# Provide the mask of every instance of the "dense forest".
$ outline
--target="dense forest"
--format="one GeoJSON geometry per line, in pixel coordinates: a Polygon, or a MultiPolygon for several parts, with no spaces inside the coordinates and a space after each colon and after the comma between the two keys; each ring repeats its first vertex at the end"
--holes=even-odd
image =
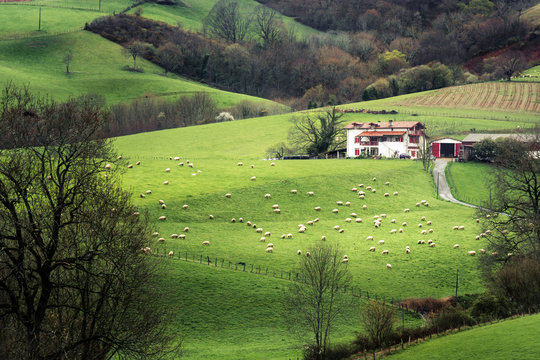
{"type": "Polygon", "coordinates": [[[261,6],[248,14],[233,0],[219,0],[205,19],[203,33],[194,33],[178,27],[146,19],[141,9],[133,15],[122,14],[98,19],[88,25],[88,29],[123,45],[136,56],[140,55],[160,65],[169,71],[227,90],[275,99],[298,109],[330,104],[372,99],[478,81],[508,78],[534,60],[520,49],[538,40],[528,25],[520,20],[521,11],[533,1],[446,0],[442,1],[422,0],[260,0],[261,6]],[[302,38],[282,24],[280,13],[295,17],[298,21],[322,31],[320,35],[302,38]],[[464,68],[465,62],[478,59],[471,68],[464,68]],[[513,50],[498,52],[492,56],[486,54],[509,47],[513,50]]]}

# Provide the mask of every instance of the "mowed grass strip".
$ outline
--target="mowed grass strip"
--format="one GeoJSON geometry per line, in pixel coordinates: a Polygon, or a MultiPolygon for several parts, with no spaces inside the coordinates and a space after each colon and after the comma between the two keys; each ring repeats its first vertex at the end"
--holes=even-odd
{"type": "Polygon", "coordinates": [[[4,84],[12,80],[18,86],[29,85],[31,90],[58,100],[64,100],[69,97],[89,93],[104,95],[108,105],[134,99],[144,94],[159,94],[164,98],[173,100],[183,95],[189,96],[199,92],[205,92],[213,98],[219,107],[229,107],[243,100],[273,103],[268,100],[219,90],[176,76],[164,76],[163,69],[143,59],[137,59],[137,66],[144,69],[143,73],[127,71],[124,67],[133,65],[132,61],[122,54],[122,47],[87,31],[80,31],[75,33],[53,36],[6,41],[0,41],[0,83],[4,84]],[[73,54],[73,59],[70,65],[70,74],[66,74],[63,58],[71,50],[73,54]]]}
{"type": "Polygon", "coordinates": [[[540,344],[537,340],[540,329],[540,315],[532,315],[525,317],[507,320],[496,324],[478,327],[455,334],[444,336],[407,349],[394,355],[388,357],[388,359],[395,360],[418,359],[448,360],[483,359],[495,360],[518,359],[528,360],[538,359],[540,352],[540,344]]]}
{"type": "MultiPolygon", "coordinates": [[[[450,175],[453,183],[452,193],[456,199],[477,205],[483,205],[490,200],[490,194],[488,185],[490,180],[492,170],[492,165],[479,162],[453,162],[449,168],[450,175]]],[[[496,196],[496,194],[491,194],[491,196],[496,196]]]]}

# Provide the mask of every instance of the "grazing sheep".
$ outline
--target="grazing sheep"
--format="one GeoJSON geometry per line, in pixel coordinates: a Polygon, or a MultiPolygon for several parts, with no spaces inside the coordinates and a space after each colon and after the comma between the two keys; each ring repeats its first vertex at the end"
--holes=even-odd
{"type": "Polygon", "coordinates": [[[370,247],[369,250],[370,251],[374,252],[376,249],[375,247],[370,247]]]}
{"type": "Polygon", "coordinates": [[[174,257],[174,252],[172,251],[171,250],[168,254],[168,256],[172,257],[173,255],[174,257]]]}
{"type": "Polygon", "coordinates": [[[322,207],[318,206],[314,208],[315,211],[319,211],[322,209],[320,208],[322,207]]]}
{"type": "Polygon", "coordinates": [[[430,247],[434,247],[437,245],[433,242],[429,244],[430,247]]]}
{"type": "Polygon", "coordinates": [[[210,241],[204,241],[203,240],[202,245],[206,246],[210,245],[210,241]]]}
{"type": "Polygon", "coordinates": [[[256,166],[253,164],[251,164],[250,167],[253,168],[256,166]]]}
{"type": "Polygon", "coordinates": [[[266,241],[266,237],[261,237],[260,240],[261,242],[265,242],[266,241]]]}
{"type": "Polygon", "coordinates": [[[416,207],[419,207],[421,204],[417,202],[416,205],[416,207]]]}
{"type": "Polygon", "coordinates": [[[468,251],[468,255],[473,256],[477,255],[476,254],[476,251],[468,251]]]}
{"type": "Polygon", "coordinates": [[[211,213],[209,216],[209,220],[210,218],[211,220],[215,218],[214,217],[211,213]]]}
{"type": "Polygon", "coordinates": [[[351,218],[346,218],[345,221],[346,222],[350,223],[352,220],[351,218]]]}
{"type": "Polygon", "coordinates": [[[367,205],[363,205],[362,207],[364,210],[367,209],[367,205]]]}
{"type": "Polygon", "coordinates": [[[390,268],[391,270],[392,266],[391,264],[387,264],[386,266],[389,270],[390,268]]]}
{"type": "Polygon", "coordinates": [[[465,227],[462,225],[463,226],[459,226],[458,229],[460,230],[464,230],[465,227]]]}
{"type": "Polygon", "coordinates": [[[243,223],[243,220],[245,220],[241,217],[237,220],[241,223],[243,223]]]}
{"type": "Polygon", "coordinates": [[[480,236],[478,234],[475,238],[475,240],[480,240],[480,236]]]}
{"type": "Polygon", "coordinates": [[[279,207],[279,205],[277,204],[275,204],[271,207],[274,209],[280,208],[279,207]]]}
{"type": "Polygon", "coordinates": [[[370,241],[374,240],[374,237],[373,236],[369,236],[365,239],[368,240],[372,240],[370,241]]]}
{"type": "Polygon", "coordinates": [[[396,234],[397,230],[396,229],[392,229],[391,231],[390,229],[390,234],[396,234]]]}
{"type": "Polygon", "coordinates": [[[274,209],[273,212],[276,213],[280,213],[280,209],[274,209]]]}
{"type": "Polygon", "coordinates": [[[235,223],[236,221],[235,217],[234,219],[233,217],[231,220],[231,223],[235,223]]]}
{"type": "Polygon", "coordinates": [[[263,196],[267,199],[271,198],[271,194],[266,194],[263,196]]]}
{"type": "Polygon", "coordinates": [[[152,191],[150,190],[148,190],[144,193],[148,194],[152,194],[152,191]]]}
{"type": "Polygon", "coordinates": [[[141,193],[140,196],[140,198],[145,198],[145,194],[141,193]]]}
{"type": "Polygon", "coordinates": [[[166,220],[166,216],[160,216],[158,219],[162,221],[165,221],[166,220]]]}
{"type": "Polygon", "coordinates": [[[321,236],[321,240],[324,241],[326,240],[326,236],[322,235],[324,236],[321,236]]]}
{"type": "Polygon", "coordinates": [[[380,245],[384,244],[386,242],[383,240],[379,240],[378,243],[380,245]]]}
{"type": "Polygon", "coordinates": [[[384,193],[385,198],[386,197],[389,197],[389,193],[384,193]]]}
{"type": "Polygon", "coordinates": [[[269,243],[268,242],[267,247],[272,247],[273,249],[274,245],[273,243],[269,243]]]}
{"type": "Polygon", "coordinates": [[[508,234],[508,230],[505,229],[500,232],[503,234],[508,234]]]}
{"type": "Polygon", "coordinates": [[[186,160],[186,164],[187,162],[189,165],[190,161],[191,160],[186,160]]]}
{"type": "Polygon", "coordinates": [[[269,247],[265,249],[265,252],[270,253],[274,252],[273,251],[273,248],[269,247]]]}
{"type": "Polygon", "coordinates": [[[298,251],[297,249],[297,255],[301,255],[302,253],[303,252],[299,249],[298,251]]]}
{"type": "Polygon", "coordinates": [[[158,200],[159,204],[165,204],[164,200],[159,200],[159,202],[158,200]]]}
{"type": "Polygon", "coordinates": [[[476,223],[479,223],[480,221],[481,220],[477,218],[476,221],[476,223]]]}
{"type": "Polygon", "coordinates": [[[418,225],[419,229],[420,228],[424,225],[420,223],[418,225]]]}
{"type": "Polygon", "coordinates": [[[396,190],[393,194],[394,196],[398,196],[398,192],[396,190]]]}
{"type": "Polygon", "coordinates": [[[184,232],[189,232],[190,228],[189,227],[185,227],[184,230],[184,232]]]}
{"type": "Polygon", "coordinates": [[[339,229],[338,232],[340,233],[342,233],[346,230],[342,229],[339,229]]]}
{"type": "Polygon", "coordinates": [[[140,165],[141,163],[141,161],[137,161],[136,164],[136,165],[140,165]]]}
{"type": "Polygon", "coordinates": [[[454,244],[453,247],[455,249],[459,248],[459,244],[454,244]]]}
{"type": "Polygon", "coordinates": [[[372,193],[376,193],[376,189],[372,189],[372,193]]]}
{"type": "Polygon", "coordinates": [[[275,163],[273,162],[269,165],[271,166],[275,166],[275,163]]]}
{"type": "Polygon", "coordinates": [[[332,211],[333,213],[337,213],[340,211],[337,209],[333,209],[332,211]]]}
{"type": "Polygon", "coordinates": [[[230,193],[226,193],[225,196],[227,198],[231,198],[232,195],[230,193]]]}
{"type": "Polygon", "coordinates": [[[258,226],[256,224],[253,224],[252,226],[255,230],[258,226]]]}
{"type": "Polygon", "coordinates": [[[376,177],[373,177],[373,181],[376,181],[376,177]]]}
{"type": "Polygon", "coordinates": [[[348,258],[345,258],[341,261],[344,263],[348,263],[348,258]]]}
{"type": "Polygon", "coordinates": [[[367,190],[372,190],[372,187],[371,186],[367,186],[366,189],[367,190]]]}
{"type": "Polygon", "coordinates": [[[290,189],[290,193],[295,194],[297,194],[297,190],[296,189],[292,189],[291,191],[290,189]]]}
{"type": "Polygon", "coordinates": [[[410,212],[410,209],[409,208],[405,208],[404,211],[404,213],[406,213],[410,212]]]}
{"type": "Polygon", "coordinates": [[[421,221],[425,221],[426,219],[425,215],[424,217],[423,215],[421,218],[421,221]]]}
{"type": "Polygon", "coordinates": [[[345,206],[351,206],[351,202],[347,201],[345,204],[345,206]]]}
{"type": "Polygon", "coordinates": [[[282,234],[280,237],[282,238],[280,239],[285,239],[286,238],[286,234],[282,234]]]}
{"type": "Polygon", "coordinates": [[[359,195],[360,200],[361,199],[364,199],[366,197],[363,195],[359,195]]]}
{"type": "Polygon", "coordinates": [[[158,232],[153,232],[152,236],[156,237],[160,235],[159,234],[158,232]]]}
{"type": "Polygon", "coordinates": [[[486,250],[482,248],[478,250],[480,251],[479,252],[483,254],[487,253],[486,252],[486,250]]]}
{"type": "Polygon", "coordinates": [[[190,207],[186,204],[185,204],[181,207],[185,210],[186,210],[190,207]]]}
{"type": "Polygon", "coordinates": [[[192,168],[194,167],[193,163],[188,164],[189,167],[192,168]]]}
{"type": "Polygon", "coordinates": [[[399,230],[399,233],[403,233],[403,229],[401,227],[399,230]]]}
{"type": "Polygon", "coordinates": [[[294,236],[290,233],[288,233],[286,236],[286,238],[290,239],[294,236]]]}
{"type": "Polygon", "coordinates": [[[356,192],[359,190],[355,187],[351,189],[352,192],[356,192]]]}
{"type": "Polygon", "coordinates": [[[165,172],[169,173],[167,172],[170,172],[171,169],[170,168],[166,168],[165,171],[165,172]]]}
{"type": "Polygon", "coordinates": [[[162,243],[165,242],[165,238],[162,237],[158,239],[158,242],[162,243]]]}
{"type": "Polygon", "coordinates": [[[408,223],[404,222],[402,224],[403,227],[407,226],[407,224],[408,223]]]}
{"type": "Polygon", "coordinates": [[[383,256],[384,255],[388,255],[389,254],[389,250],[386,249],[382,251],[383,256]]]}
{"type": "Polygon", "coordinates": [[[385,185],[388,186],[390,185],[390,182],[386,181],[388,182],[385,182],[385,185]]]}
{"type": "Polygon", "coordinates": [[[238,162],[237,165],[238,166],[243,166],[243,163],[242,162],[238,162]]]}
{"type": "Polygon", "coordinates": [[[361,218],[357,218],[354,220],[358,223],[362,223],[362,219],[361,218]]]}
{"type": "Polygon", "coordinates": [[[433,223],[431,221],[427,221],[426,223],[427,225],[431,225],[433,223]]]}
{"type": "Polygon", "coordinates": [[[169,183],[169,181],[165,181],[164,180],[163,185],[168,185],[169,183]]]}
{"type": "Polygon", "coordinates": [[[185,239],[186,237],[186,235],[185,234],[181,234],[177,237],[180,239],[185,239]]]}
{"type": "Polygon", "coordinates": [[[309,257],[311,256],[311,253],[310,252],[306,252],[306,256],[309,257]]]}
{"type": "Polygon", "coordinates": [[[453,230],[458,230],[459,227],[457,226],[453,226],[453,230]]]}
{"type": "Polygon", "coordinates": [[[336,225],[332,228],[335,230],[339,230],[340,228],[340,226],[336,225]]]}
{"type": "Polygon", "coordinates": [[[185,163],[182,162],[178,163],[178,166],[184,166],[184,164],[185,163]]]}
{"type": "Polygon", "coordinates": [[[419,240],[418,239],[417,244],[425,244],[426,243],[425,240],[419,240]]]}
{"type": "Polygon", "coordinates": [[[314,223],[314,221],[309,221],[308,220],[307,225],[313,225],[314,223]]]}
{"type": "Polygon", "coordinates": [[[433,233],[434,230],[431,228],[427,231],[430,233],[433,233]]]}
{"type": "Polygon", "coordinates": [[[410,248],[406,248],[405,250],[406,254],[410,254],[410,248]]]}
{"type": "Polygon", "coordinates": [[[427,230],[422,230],[421,233],[422,235],[426,235],[427,234],[427,230]]]}
{"type": "Polygon", "coordinates": [[[357,218],[358,215],[357,214],[353,212],[353,213],[350,214],[351,217],[357,218]]]}
{"type": "Polygon", "coordinates": [[[492,232],[492,231],[488,229],[488,230],[485,231],[485,234],[491,234],[492,232]]]}
{"type": "Polygon", "coordinates": [[[338,201],[335,203],[339,206],[342,206],[343,205],[343,201],[338,201]]]}
{"type": "Polygon", "coordinates": [[[305,227],[301,227],[303,228],[299,228],[298,232],[301,233],[305,233],[306,229],[305,227]]]}
{"type": "Polygon", "coordinates": [[[133,164],[130,164],[126,167],[129,169],[133,168],[133,164]]]}
{"type": "Polygon", "coordinates": [[[489,218],[487,219],[491,218],[491,215],[487,214],[489,215],[486,215],[486,218],[489,218]]]}
{"type": "Polygon", "coordinates": [[[161,207],[162,209],[166,209],[166,204],[162,204],[161,207]]]}
{"type": "Polygon", "coordinates": [[[306,193],[308,194],[306,195],[310,196],[314,196],[314,192],[310,191],[306,193]]]}
{"type": "Polygon", "coordinates": [[[425,201],[424,206],[428,207],[430,205],[428,204],[430,203],[426,202],[425,201]]]}
{"type": "Polygon", "coordinates": [[[365,195],[365,192],[364,191],[360,191],[359,190],[358,195],[363,196],[365,195]]]}
{"type": "Polygon", "coordinates": [[[380,217],[380,215],[374,215],[373,218],[375,219],[379,219],[380,217]]]}
{"type": "Polygon", "coordinates": [[[255,175],[254,177],[253,175],[250,179],[253,181],[257,180],[256,179],[255,175]]]}
{"type": "Polygon", "coordinates": [[[107,170],[110,170],[111,168],[111,164],[107,164],[103,167],[107,170]]]}
{"type": "Polygon", "coordinates": [[[180,157],[174,157],[174,161],[179,161],[180,159],[180,157]]]}
{"type": "Polygon", "coordinates": [[[271,236],[271,232],[265,232],[265,236],[271,236]]]}
{"type": "Polygon", "coordinates": [[[171,238],[178,238],[179,235],[177,234],[171,234],[171,238]]]}
{"type": "Polygon", "coordinates": [[[247,221],[246,225],[249,226],[253,225],[252,224],[251,221],[247,221]]]}
{"type": "Polygon", "coordinates": [[[364,184],[358,184],[359,189],[360,188],[364,187],[364,184]]]}

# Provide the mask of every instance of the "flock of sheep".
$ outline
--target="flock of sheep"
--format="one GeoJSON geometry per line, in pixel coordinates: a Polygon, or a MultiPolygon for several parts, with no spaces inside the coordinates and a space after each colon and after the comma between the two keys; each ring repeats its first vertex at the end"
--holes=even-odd
{"type": "MultiPolygon", "coordinates": [[[[413,233],[407,226],[407,222],[398,220],[394,218],[388,219],[387,213],[373,215],[372,222],[374,231],[387,223],[392,224],[401,223],[401,227],[389,229],[390,242],[395,242],[406,233],[413,233]]],[[[267,241],[271,236],[271,232],[264,229],[251,221],[245,221],[242,217],[229,219],[231,223],[243,223],[254,229],[256,233],[265,235],[258,238],[260,242],[266,243],[265,253],[273,253],[275,249],[274,243],[267,241]]],[[[357,205],[361,205],[362,211],[367,211],[368,207],[361,202],[373,194],[378,194],[374,184],[379,183],[374,176],[371,184],[358,184],[350,190],[360,199],[357,205]]],[[[418,229],[421,239],[417,240],[415,244],[422,245],[427,243],[429,247],[434,248],[438,245],[431,239],[426,240],[422,237],[435,232],[431,226],[433,222],[424,215],[419,217],[418,229]],[[428,230],[423,226],[429,226],[428,230]]],[[[343,210],[353,206],[351,201],[336,200],[336,207],[330,210],[334,215],[344,211],[349,214],[343,221],[347,223],[367,224],[356,212],[343,210]]],[[[293,239],[293,232],[302,234],[309,232],[320,220],[318,216],[298,225],[296,230],[281,234],[280,239],[293,239]]],[[[186,233],[189,232],[189,227],[185,227],[183,233],[174,233],[170,235],[170,239],[186,239],[186,233]]],[[[382,198],[399,197],[398,191],[385,191],[382,198]]],[[[425,199],[415,203],[416,208],[424,207],[427,211],[430,205],[425,199]]],[[[276,215],[281,214],[281,208],[278,204],[268,205],[276,215]]],[[[156,231],[153,235],[159,243],[163,243],[167,240],[156,231]]],[[[341,235],[346,230],[339,225],[334,225],[332,229],[341,235]]],[[[187,166],[193,168],[193,163],[186,159],[185,163],[179,161],[178,166],[187,166]]],[[[162,210],[166,210],[167,206],[164,200],[158,200],[157,204],[162,210]]],[[[491,231],[487,230],[474,238],[478,240],[489,235],[491,231]]],[[[311,252],[298,249],[295,254],[309,256],[311,252]]],[[[297,196],[301,194],[296,188],[289,191],[290,196],[297,196]]],[[[139,196],[144,198],[152,194],[152,190],[147,190],[139,196]]],[[[411,246],[406,244],[403,251],[407,254],[411,254],[411,246]]],[[[465,230],[465,225],[455,225],[452,230],[465,230]]],[[[306,191],[304,196],[315,197],[315,191],[306,191]]],[[[390,250],[383,247],[381,255],[390,255],[390,250]]],[[[365,240],[369,242],[375,241],[375,235],[369,235],[365,240]]],[[[314,212],[323,212],[323,207],[315,205],[314,212]]],[[[468,250],[467,255],[474,256],[478,253],[474,250],[468,250]]],[[[348,255],[343,255],[342,263],[349,263],[348,255]]],[[[167,215],[160,215],[157,220],[167,221],[167,215]]],[[[266,193],[263,197],[267,200],[272,198],[271,193],[266,193]]],[[[368,249],[371,253],[376,251],[376,246],[369,246],[368,249]]],[[[383,245],[387,242],[381,239],[377,241],[377,245],[383,245]]],[[[205,240],[201,244],[208,247],[211,241],[205,240]]],[[[228,199],[232,198],[232,193],[228,192],[224,196],[228,199]]],[[[404,208],[403,213],[411,213],[411,208],[404,208]]],[[[151,253],[151,248],[142,249],[144,253],[151,253]]],[[[326,241],[327,235],[320,235],[321,241],[326,241]]],[[[164,168],[164,173],[171,173],[171,168],[164,168]]],[[[184,204],[181,209],[188,210],[189,204],[184,204]]],[[[180,161],[179,157],[170,157],[170,160],[180,161]]],[[[214,220],[215,216],[211,213],[207,219],[214,220]]],[[[477,251],[482,254],[487,253],[483,248],[477,251]]],[[[390,182],[386,181],[383,186],[390,187],[390,182]]],[[[256,181],[257,177],[251,176],[250,181],[256,181]]],[[[459,244],[454,244],[453,249],[459,249],[459,244]]],[[[243,166],[243,162],[238,162],[236,166],[243,166]]],[[[391,270],[392,265],[388,263],[386,267],[391,270]]],[[[168,185],[170,181],[165,181],[162,185],[168,185]]],[[[168,256],[173,256],[174,252],[170,251],[168,256]]],[[[106,164],[106,169],[110,169],[110,165],[106,164]]],[[[128,168],[133,168],[133,164],[129,164],[128,168]]],[[[269,166],[276,166],[272,161],[269,166]]],[[[202,172],[198,170],[193,176],[202,172]]],[[[141,165],[138,161],[135,165],[141,165]]],[[[380,237],[378,231],[376,237],[380,237]]]]}

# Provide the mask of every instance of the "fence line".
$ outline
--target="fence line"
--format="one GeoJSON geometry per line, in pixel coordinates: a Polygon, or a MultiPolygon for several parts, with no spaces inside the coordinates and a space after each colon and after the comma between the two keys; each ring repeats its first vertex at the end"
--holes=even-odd
{"type": "MultiPolygon", "coordinates": [[[[269,267],[254,264],[250,264],[243,262],[234,262],[223,258],[211,257],[207,255],[188,253],[190,252],[173,252],[174,255],[170,256],[167,249],[154,248],[152,254],[153,256],[169,258],[174,260],[183,261],[214,267],[266,276],[271,276],[275,278],[290,281],[302,281],[299,273],[292,271],[277,270],[269,267]]],[[[395,306],[406,311],[417,312],[413,309],[409,309],[406,304],[402,305],[392,297],[388,298],[371,291],[363,289],[357,286],[345,286],[342,291],[358,298],[372,299],[395,306]]]]}
{"type": "Polygon", "coordinates": [[[34,7],[51,8],[68,9],[77,10],[107,14],[112,14],[121,12],[124,9],[119,9],[108,7],[102,7],[101,10],[97,7],[82,7],[65,5],[57,4],[33,2],[20,2],[14,3],[4,2],[0,2],[0,6],[19,6],[34,7]]]}
{"type": "Polygon", "coordinates": [[[25,39],[36,38],[42,38],[51,36],[55,36],[74,33],[81,31],[83,31],[83,27],[62,31],[54,32],[43,32],[42,34],[38,34],[32,33],[16,34],[8,36],[0,36],[0,41],[8,41],[25,39]]]}

